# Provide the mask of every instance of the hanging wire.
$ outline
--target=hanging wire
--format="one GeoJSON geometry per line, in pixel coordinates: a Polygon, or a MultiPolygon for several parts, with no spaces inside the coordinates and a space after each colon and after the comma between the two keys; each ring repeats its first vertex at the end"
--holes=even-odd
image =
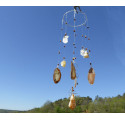
{"type": "Polygon", "coordinates": [[[66,13],[66,18],[65,29],[65,33],[67,33],[67,23],[68,25],[67,20],[67,15],[66,13]]]}
{"type": "Polygon", "coordinates": [[[61,50],[61,46],[63,35],[62,37],[63,33],[63,22],[62,20],[61,32],[59,44],[58,53],[58,62],[57,67],[59,67],[60,62],[59,64],[60,61],[60,58],[62,54],[61,50]]]}
{"type": "MultiPolygon", "coordinates": [[[[66,17],[65,30],[65,35],[63,37],[67,35],[67,15],[66,13],[66,17]]],[[[63,56],[64,54],[63,59],[65,59],[65,54],[66,56],[65,50],[66,44],[64,44],[63,48],[64,46],[64,52],[63,56]]],[[[62,22],[63,22],[63,21],[62,20],[62,22]]]]}
{"type": "Polygon", "coordinates": [[[62,39],[63,35],[62,37],[63,33],[63,20],[62,22],[61,32],[61,36],[60,40],[62,40],[62,39]]]}
{"type": "Polygon", "coordinates": [[[88,40],[90,40],[89,31],[90,28],[89,27],[88,22],[88,18],[86,24],[87,24],[86,28],[87,26],[87,31],[88,33],[87,32],[88,40]]]}
{"type": "MultiPolygon", "coordinates": [[[[89,31],[90,27],[89,29],[88,19],[86,23],[87,24],[87,28],[88,36],[88,40],[90,40],[89,31]]],[[[92,56],[90,54],[89,59],[90,63],[90,67],[92,67],[92,56]],[[90,56],[91,56],[91,57],[90,58],[90,56]]],[[[90,52],[91,52],[91,51],[90,50],[90,52]]]]}
{"type": "MultiPolygon", "coordinates": [[[[74,31],[73,32],[74,32],[73,60],[74,59],[73,61],[77,58],[75,57],[75,48],[76,48],[76,28],[75,28],[75,25],[76,25],[76,10],[74,9],[74,31]],[[74,58],[75,58],[75,59],[74,58]]],[[[76,85],[77,85],[77,78],[74,80],[74,88],[76,88],[76,85]]],[[[78,65],[76,64],[76,62],[74,62],[75,64],[77,65],[78,68],[78,65]]]]}
{"type": "Polygon", "coordinates": [[[87,34],[87,30],[85,25],[84,29],[85,27],[85,36],[84,35],[85,39],[85,46],[86,48],[87,38],[85,37],[88,37],[87,34]]]}
{"type": "Polygon", "coordinates": [[[75,44],[76,39],[76,35],[75,26],[76,16],[75,18],[76,10],[74,8],[74,32],[73,30],[74,34],[74,38],[73,49],[73,59],[75,56],[75,49],[74,49],[76,46],[76,42],[75,44]]]}
{"type": "Polygon", "coordinates": [[[83,25],[82,28],[82,49],[84,46],[84,29],[83,31],[84,27],[83,25]]]}

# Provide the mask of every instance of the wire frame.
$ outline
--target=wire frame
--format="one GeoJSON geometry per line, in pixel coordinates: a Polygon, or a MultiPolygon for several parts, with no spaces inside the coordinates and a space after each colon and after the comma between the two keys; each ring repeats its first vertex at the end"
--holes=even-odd
{"type": "MultiPolygon", "coordinates": [[[[84,25],[86,25],[87,21],[88,21],[87,16],[84,12],[80,11],[78,11],[78,14],[82,14],[84,18],[83,22],[81,22],[81,24],[76,25],[68,24],[68,23],[66,24],[70,27],[80,27],[84,25]]],[[[63,16],[62,21],[62,25],[64,23],[65,24],[66,23],[65,18],[65,17],[69,16],[67,15],[75,12],[75,10],[69,10],[71,11],[67,11],[63,16]]]]}

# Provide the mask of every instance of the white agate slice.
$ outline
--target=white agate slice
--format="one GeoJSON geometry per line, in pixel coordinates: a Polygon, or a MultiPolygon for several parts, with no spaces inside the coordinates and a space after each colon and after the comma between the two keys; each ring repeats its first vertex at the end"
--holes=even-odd
{"type": "Polygon", "coordinates": [[[63,41],[61,41],[65,44],[69,43],[68,42],[69,35],[68,37],[67,35],[63,37],[63,41]]]}
{"type": "Polygon", "coordinates": [[[80,50],[80,55],[83,56],[84,56],[85,50],[83,49],[80,50]]]}

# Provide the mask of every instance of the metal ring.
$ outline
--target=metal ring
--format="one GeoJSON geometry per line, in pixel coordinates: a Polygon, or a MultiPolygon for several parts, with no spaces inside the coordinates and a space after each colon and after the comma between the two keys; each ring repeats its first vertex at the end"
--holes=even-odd
{"type": "MultiPolygon", "coordinates": [[[[67,23],[68,26],[73,27],[79,27],[85,25],[86,25],[87,19],[87,17],[85,13],[81,11],[79,11],[79,13],[84,15],[85,19],[86,20],[82,23],[78,25],[75,25],[75,26],[67,23]]],[[[67,22],[64,20],[65,16],[72,12],[74,12],[74,10],[70,10],[72,11],[67,11],[63,16],[62,20],[62,24],[67,22]]]]}

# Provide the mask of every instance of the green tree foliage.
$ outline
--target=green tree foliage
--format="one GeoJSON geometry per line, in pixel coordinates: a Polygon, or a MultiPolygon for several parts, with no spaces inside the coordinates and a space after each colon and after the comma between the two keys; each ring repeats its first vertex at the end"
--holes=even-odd
{"type": "Polygon", "coordinates": [[[123,96],[119,95],[115,97],[109,98],[111,97],[107,98],[102,98],[98,96],[96,96],[95,100],[91,103],[89,105],[88,111],[94,113],[125,113],[125,94],[124,92],[123,96]]]}
{"type": "Polygon", "coordinates": [[[75,97],[76,103],[76,108],[73,110],[71,110],[68,106],[69,102],[69,98],[60,99],[54,102],[48,101],[41,107],[39,108],[35,108],[31,110],[30,110],[26,112],[37,113],[84,113],[88,112],[93,113],[125,113],[125,92],[122,96],[120,95],[111,98],[109,97],[101,98],[103,97],[96,96],[94,102],[89,96],[87,97],[83,97],[77,96],[75,97]]]}

